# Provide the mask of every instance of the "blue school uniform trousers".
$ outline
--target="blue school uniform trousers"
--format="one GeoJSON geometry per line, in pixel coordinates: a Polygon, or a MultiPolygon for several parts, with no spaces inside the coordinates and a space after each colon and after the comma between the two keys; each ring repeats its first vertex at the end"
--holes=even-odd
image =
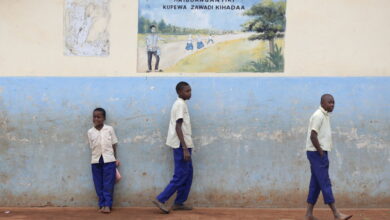
{"type": "Polygon", "coordinates": [[[191,43],[187,43],[186,46],[186,48],[184,49],[189,50],[193,50],[193,44],[191,43]]]}
{"type": "Polygon", "coordinates": [[[310,162],[311,173],[311,177],[307,202],[314,205],[317,201],[321,190],[325,204],[330,204],[335,202],[332,191],[332,187],[331,182],[329,176],[329,167],[328,152],[324,150],[324,155],[321,157],[318,151],[307,151],[307,157],[310,162]]]}
{"type": "Polygon", "coordinates": [[[98,198],[98,203],[100,208],[106,206],[110,207],[111,209],[113,202],[113,194],[115,182],[116,168],[116,162],[114,161],[115,162],[104,163],[103,157],[101,156],[99,160],[99,163],[95,164],[92,164],[92,168],[93,180],[98,198]]]}
{"type": "MultiPolygon", "coordinates": [[[[177,191],[177,196],[175,200],[175,204],[181,205],[187,200],[191,188],[193,176],[193,170],[192,161],[184,161],[183,149],[184,148],[180,147],[176,149],[173,149],[174,161],[174,175],[172,179],[168,185],[165,189],[161,194],[156,197],[160,202],[164,203],[177,191]]],[[[192,153],[192,149],[188,148],[191,155],[192,153]]]]}

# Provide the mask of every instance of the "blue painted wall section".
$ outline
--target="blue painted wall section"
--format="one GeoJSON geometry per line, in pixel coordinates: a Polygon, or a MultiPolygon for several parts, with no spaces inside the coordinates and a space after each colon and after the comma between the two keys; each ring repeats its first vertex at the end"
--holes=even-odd
{"type": "Polygon", "coordinates": [[[193,89],[193,97],[188,103],[192,120],[195,151],[193,156],[195,175],[190,201],[197,206],[266,207],[304,207],[310,175],[309,166],[305,153],[305,144],[308,121],[311,114],[318,108],[320,95],[324,93],[332,93],[337,101],[332,118],[334,149],[330,155],[330,172],[337,203],[343,207],[390,207],[390,78],[220,78],[140,78],[115,78],[0,78],[0,206],[96,206],[96,199],[91,176],[90,153],[85,132],[92,126],[91,115],[94,108],[100,106],[107,110],[107,124],[113,125],[119,139],[119,158],[122,162],[120,169],[124,179],[115,187],[115,206],[138,206],[151,205],[150,200],[165,187],[172,175],[173,164],[171,150],[164,145],[167,131],[170,109],[176,97],[174,87],[179,80],[189,81],[193,89]]]}

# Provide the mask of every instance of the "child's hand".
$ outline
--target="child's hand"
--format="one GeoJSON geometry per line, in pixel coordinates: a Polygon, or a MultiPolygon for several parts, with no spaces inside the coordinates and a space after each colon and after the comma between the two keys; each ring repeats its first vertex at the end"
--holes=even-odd
{"type": "Polygon", "coordinates": [[[186,161],[190,161],[191,160],[191,156],[188,149],[184,149],[183,154],[184,152],[184,160],[186,161]]]}
{"type": "Polygon", "coordinates": [[[324,155],[324,153],[321,147],[319,150],[319,153],[322,158],[324,155]]]}
{"type": "Polygon", "coordinates": [[[120,162],[119,160],[116,160],[116,166],[119,167],[121,163],[120,162]]]}

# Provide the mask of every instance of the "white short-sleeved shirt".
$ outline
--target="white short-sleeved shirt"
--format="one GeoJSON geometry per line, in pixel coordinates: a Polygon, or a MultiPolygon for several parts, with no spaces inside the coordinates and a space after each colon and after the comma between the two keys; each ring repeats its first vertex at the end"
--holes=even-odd
{"type": "Polygon", "coordinates": [[[332,147],[331,125],[330,124],[330,113],[325,110],[320,106],[320,108],[314,112],[310,119],[307,136],[306,146],[306,150],[309,151],[316,151],[316,149],[312,143],[311,138],[310,140],[311,131],[313,130],[317,132],[318,138],[321,148],[325,151],[331,151],[332,147]]]}
{"type": "Polygon", "coordinates": [[[92,155],[91,162],[92,164],[99,163],[99,160],[102,155],[103,157],[104,163],[107,163],[116,161],[116,159],[114,155],[114,151],[112,146],[118,142],[117,138],[114,131],[113,127],[112,127],[108,125],[104,125],[101,130],[98,130],[94,127],[88,130],[88,138],[91,150],[92,150],[92,155]]]}
{"type": "Polygon", "coordinates": [[[157,51],[159,49],[158,42],[162,39],[155,33],[147,35],[146,40],[147,50],[150,51],[157,51]]]}
{"type": "Polygon", "coordinates": [[[174,148],[179,148],[180,146],[180,141],[177,134],[176,129],[176,123],[178,119],[183,119],[182,128],[183,133],[184,137],[184,140],[188,148],[192,148],[193,146],[191,125],[189,113],[188,108],[186,102],[182,98],[178,98],[173,105],[171,111],[171,115],[168,132],[166,144],[171,147],[174,148]]]}

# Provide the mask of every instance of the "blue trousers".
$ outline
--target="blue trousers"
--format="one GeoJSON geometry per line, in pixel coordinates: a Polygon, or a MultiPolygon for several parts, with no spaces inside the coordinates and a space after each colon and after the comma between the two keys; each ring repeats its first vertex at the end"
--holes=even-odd
{"type": "Polygon", "coordinates": [[[112,207],[113,199],[113,194],[115,182],[116,167],[116,163],[114,162],[104,163],[103,158],[104,157],[100,157],[99,161],[100,162],[96,164],[92,164],[92,171],[95,188],[99,200],[98,203],[99,207],[103,207],[105,206],[112,207]]]}
{"type": "Polygon", "coordinates": [[[330,204],[335,202],[332,191],[332,187],[331,182],[329,176],[329,165],[328,154],[325,150],[322,158],[319,153],[320,152],[314,151],[307,151],[307,155],[309,162],[310,160],[311,176],[309,190],[307,202],[314,205],[317,201],[321,190],[325,204],[330,204]]]}
{"type": "MultiPolygon", "coordinates": [[[[164,203],[177,191],[177,196],[175,200],[175,204],[183,204],[187,200],[190,190],[192,184],[193,174],[193,170],[192,161],[184,161],[183,148],[181,147],[173,150],[174,158],[174,174],[172,179],[168,185],[163,192],[158,195],[157,198],[160,202],[164,203]]],[[[192,154],[191,148],[189,150],[190,154],[192,154]]]]}

